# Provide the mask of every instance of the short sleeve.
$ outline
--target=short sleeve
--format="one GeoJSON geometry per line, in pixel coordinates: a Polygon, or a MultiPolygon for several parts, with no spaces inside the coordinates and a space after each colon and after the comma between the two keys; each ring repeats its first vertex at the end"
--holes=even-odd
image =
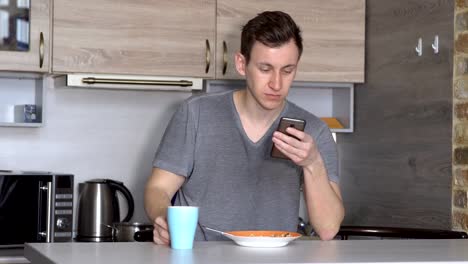
{"type": "Polygon", "coordinates": [[[187,177],[190,175],[193,168],[194,159],[195,137],[195,126],[194,119],[190,112],[188,102],[184,101],[174,114],[166,129],[155,156],[153,163],[154,166],[181,176],[187,177]]]}
{"type": "Polygon", "coordinates": [[[339,183],[338,162],[338,156],[337,147],[331,132],[325,124],[320,131],[320,132],[315,140],[319,151],[321,155],[324,162],[325,168],[326,168],[329,180],[334,182],[339,183]]]}

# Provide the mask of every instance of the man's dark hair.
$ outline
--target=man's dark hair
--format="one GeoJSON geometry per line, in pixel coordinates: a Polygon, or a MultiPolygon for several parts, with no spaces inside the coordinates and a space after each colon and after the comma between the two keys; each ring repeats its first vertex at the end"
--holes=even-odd
{"type": "Polygon", "coordinates": [[[267,46],[274,48],[279,47],[293,39],[299,51],[299,57],[301,56],[303,48],[302,43],[301,31],[292,18],[286,13],[279,11],[266,11],[259,14],[248,22],[242,29],[241,42],[241,54],[246,58],[246,64],[248,64],[250,60],[250,54],[255,41],[258,41],[267,46]]]}

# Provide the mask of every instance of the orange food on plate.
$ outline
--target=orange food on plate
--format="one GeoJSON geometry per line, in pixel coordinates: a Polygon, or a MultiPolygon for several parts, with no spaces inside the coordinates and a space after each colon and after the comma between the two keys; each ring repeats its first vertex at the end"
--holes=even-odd
{"type": "Polygon", "coordinates": [[[259,231],[247,230],[245,231],[235,231],[227,232],[230,234],[235,236],[248,237],[297,237],[302,236],[298,233],[285,231],[269,231],[271,230],[259,231]]]}

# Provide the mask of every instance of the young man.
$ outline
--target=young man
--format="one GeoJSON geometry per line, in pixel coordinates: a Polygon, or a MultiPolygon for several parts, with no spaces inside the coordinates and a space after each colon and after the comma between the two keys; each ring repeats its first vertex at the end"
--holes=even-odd
{"type": "Polygon", "coordinates": [[[145,208],[148,215],[154,222],[154,242],[158,244],[169,244],[170,239],[166,219],[166,211],[172,197],[176,194],[175,205],[199,206],[199,223],[195,240],[217,240],[223,238],[218,234],[205,230],[202,225],[225,231],[238,230],[278,230],[297,231],[301,177],[303,177],[305,198],[310,221],[316,233],[324,240],[332,239],[336,235],[345,213],[338,184],[337,155],[336,147],[328,127],[318,118],[285,99],[295,76],[302,50],[302,40],[299,29],[290,16],[282,12],[264,12],[251,20],[244,26],[241,39],[241,52],[235,55],[236,70],[246,78],[247,88],[239,90],[193,97],[184,102],[176,112],[167,128],[155,158],[153,173],[148,182],[145,192],[145,208]],[[286,134],[275,131],[282,116],[306,120],[306,127],[304,132],[289,127],[286,134]],[[272,158],[270,154],[273,144],[291,160],[272,158]]]}

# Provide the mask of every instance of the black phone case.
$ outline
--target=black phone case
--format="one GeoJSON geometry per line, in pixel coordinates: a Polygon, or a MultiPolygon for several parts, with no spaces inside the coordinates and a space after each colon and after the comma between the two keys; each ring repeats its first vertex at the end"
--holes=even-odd
{"type": "MultiPolygon", "coordinates": [[[[293,127],[299,130],[304,131],[306,122],[305,121],[305,120],[293,118],[283,117],[281,119],[277,129],[277,131],[279,131],[290,136],[294,137],[286,132],[286,128],[289,127],[293,127]]],[[[274,144],[273,144],[271,152],[271,157],[275,158],[288,159],[290,159],[289,158],[276,148],[274,144]]]]}

